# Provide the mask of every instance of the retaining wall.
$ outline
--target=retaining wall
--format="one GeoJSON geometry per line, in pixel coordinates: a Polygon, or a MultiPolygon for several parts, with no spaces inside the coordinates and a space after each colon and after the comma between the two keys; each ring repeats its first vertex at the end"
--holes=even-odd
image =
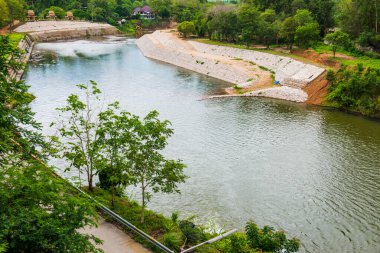
{"type": "Polygon", "coordinates": [[[203,74],[219,79],[235,84],[239,84],[244,83],[251,78],[248,72],[243,69],[233,66],[233,62],[224,61],[220,61],[213,57],[208,57],[204,54],[200,54],[187,48],[186,44],[176,43],[178,41],[172,41],[165,32],[157,31],[152,34],[145,35],[137,40],[136,43],[142,52],[146,57],[158,60],[178,66],[203,74]]]}
{"type": "Polygon", "coordinates": [[[115,27],[109,26],[111,27],[100,27],[80,28],[64,30],[57,30],[47,31],[33,32],[29,34],[33,39],[34,41],[38,42],[42,42],[62,40],[67,40],[80,38],[84,38],[92,36],[113,35],[119,34],[119,31],[115,27]]]}
{"type": "Polygon", "coordinates": [[[281,56],[250,50],[241,49],[207,44],[191,41],[188,42],[197,50],[204,53],[225,56],[233,58],[239,58],[251,62],[275,72],[275,79],[284,85],[296,88],[304,88],[311,82],[324,73],[325,69],[310,64],[306,64],[288,57],[281,56]]]}

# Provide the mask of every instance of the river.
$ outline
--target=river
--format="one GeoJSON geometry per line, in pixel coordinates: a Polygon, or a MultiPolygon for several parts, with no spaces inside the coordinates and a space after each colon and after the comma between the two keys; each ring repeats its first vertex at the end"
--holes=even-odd
{"type": "MultiPolygon", "coordinates": [[[[75,84],[96,80],[102,90],[106,101],[119,100],[123,109],[142,116],[151,110],[158,109],[161,118],[170,120],[175,131],[164,154],[171,158],[181,158],[187,164],[186,173],[190,177],[186,184],[181,185],[182,195],[155,195],[148,207],[168,215],[178,210],[183,218],[195,214],[200,222],[210,221],[226,229],[235,228],[243,229],[246,221],[252,219],[260,225],[268,224],[285,230],[289,235],[299,237],[302,242],[301,252],[350,252],[373,253],[380,252],[380,122],[319,107],[262,98],[236,98],[201,100],[208,95],[220,94],[229,84],[173,66],[145,58],[131,39],[117,41],[114,37],[99,41],[79,41],[38,44],[35,50],[34,60],[29,64],[25,78],[36,98],[32,105],[38,120],[43,123],[45,135],[55,132],[47,126],[56,119],[55,108],[63,105],[67,95],[78,91],[75,84]]],[[[129,195],[138,197],[137,191],[131,189],[129,195]]]]}

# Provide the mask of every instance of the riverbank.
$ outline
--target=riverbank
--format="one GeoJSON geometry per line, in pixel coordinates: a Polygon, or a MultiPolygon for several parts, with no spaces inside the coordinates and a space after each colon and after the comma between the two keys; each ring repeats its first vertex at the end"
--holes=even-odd
{"type": "Polygon", "coordinates": [[[146,57],[162,61],[219,79],[231,83],[233,87],[226,90],[227,94],[232,95],[261,96],[287,100],[297,102],[306,102],[308,99],[308,94],[304,89],[310,85],[325,72],[325,69],[311,64],[307,64],[287,57],[260,52],[235,48],[199,43],[200,42],[181,40],[175,33],[164,30],[145,35],[135,42],[146,57]]]}

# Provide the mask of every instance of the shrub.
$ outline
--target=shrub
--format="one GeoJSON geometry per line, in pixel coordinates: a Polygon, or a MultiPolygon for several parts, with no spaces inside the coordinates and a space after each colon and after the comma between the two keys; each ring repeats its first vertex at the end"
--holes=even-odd
{"type": "Polygon", "coordinates": [[[183,240],[182,239],[182,235],[179,233],[170,232],[165,234],[164,235],[162,239],[163,243],[168,247],[173,250],[180,250],[180,248],[182,244],[183,240]]]}
{"type": "Polygon", "coordinates": [[[66,14],[65,10],[59,7],[55,6],[51,6],[50,8],[46,8],[42,13],[42,17],[43,19],[47,18],[49,11],[54,11],[55,14],[58,19],[63,19],[66,15],[66,14]]]}
{"type": "Polygon", "coordinates": [[[378,69],[365,68],[361,65],[353,68],[343,67],[335,73],[335,77],[330,88],[330,92],[327,97],[328,101],[334,103],[339,108],[347,110],[356,111],[368,116],[372,116],[378,112],[380,105],[380,70],[378,69]]]}
{"type": "Polygon", "coordinates": [[[177,29],[185,38],[190,34],[194,33],[195,31],[195,26],[193,22],[185,21],[178,25],[177,29]]]}

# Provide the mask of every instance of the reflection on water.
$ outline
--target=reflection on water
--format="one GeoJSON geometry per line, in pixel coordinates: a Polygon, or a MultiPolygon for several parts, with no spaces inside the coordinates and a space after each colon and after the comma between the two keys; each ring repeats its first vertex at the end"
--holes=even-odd
{"type": "MultiPolygon", "coordinates": [[[[61,106],[68,95],[76,90],[75,84],[96,80],[104,92],[106,100],[119,100],[123,108],[141,116],[154,108],[161,112],[161,117],[172,121],[175,133],[166,152],[167,157],[181,158],[189,165],[186,172],[190,177],[187,183],[181,186],[182,195],[155,195],[149,208],[169,214],[179,210],[183,216],[197,215],[201,221],[213,220],[227,228],[237,227],[242,229],[246,220],[253,219],[260,224],[269,224],[282,228],[293,236],[298,236],[303,243],[303,252],[380,252],[380,126],[379,122],[317,107],[260,98],[240,98],[199,100],[205,96],[218,93],[229,84],[162,63],[144,58],[132,41],[120,41],[110,39],[106,41],[84,41],[38,44],[36,50],[44,55],[39,62],[29,64],[26,80],[37,98],[33,104],[38,120],[47,125],[56,118],[54,108],[61,106]]],[[[53,133],[46,126],[44,133],[53,133]]]]}

